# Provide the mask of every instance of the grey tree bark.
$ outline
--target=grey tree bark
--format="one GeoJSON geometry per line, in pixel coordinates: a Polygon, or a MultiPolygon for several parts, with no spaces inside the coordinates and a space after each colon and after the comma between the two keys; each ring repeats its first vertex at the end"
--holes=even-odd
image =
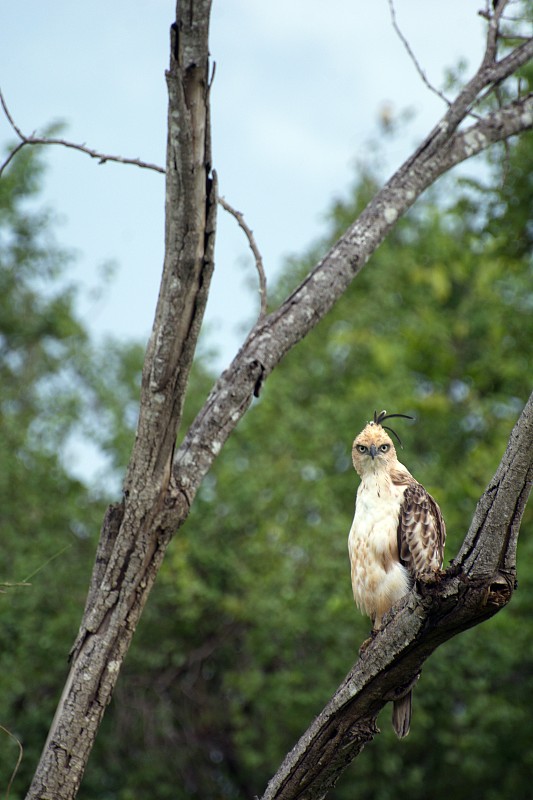
{"type": "MultiPolygon", "coordinates": [[[[212,275],[216,208],[216,175],[212,172],[210,147],[208,35],[211,0],[192,0],[177,5],[167,77],[169,98],[166,185],[165,263],[154,324],[144,364],[139,422],[121,502],[111,505],[104,519],[84,615],[72,652],[69,675],[27,798],[75,798],[95,737],[141,614],[171,538],[186,519],[200,483],[264,381],[289,350],[317,324],[347,288],[399,218],[442,173],[493,144],[533,127],[533,94],[517,98],[487,112],[478,102],[533,57],[533,40],[523,41],[498,59],[501,18],[507,2],[501,0],[488,19],[487,47],[482,63],[425,141],[379,192],[354,223],[279,308],[258,320],[229,368],[220,377],[178,450],[174,451],[187,381],[212,275]]],[[[422,585],[406,599],[350,673],[328,705],[293,750],[267,788],[265,798],[322,798],[341,772],[374,734],[377,711],[416,673],[427,656],[447,638],[487,618],[507,602],[514,588],[516,536],[532,478],[533,413],[530,400],[514,430],[497,474],[481,500],[460,554],[439,584],[422,585]]]]}

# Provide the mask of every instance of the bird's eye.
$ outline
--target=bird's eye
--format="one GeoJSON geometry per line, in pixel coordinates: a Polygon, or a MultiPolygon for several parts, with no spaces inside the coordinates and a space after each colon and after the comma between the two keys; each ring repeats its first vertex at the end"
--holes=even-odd
{"type": "Polygon", "coordinates": [[[367,447],[363,445],[357,445],[357,448],[360,453],[364,453],[367,452],[367,447]]]}
{"type": "Polygon", "coordinates": [[[381,452],[386,452],[390,449],[390,445],[388,444],[383,444],[379,448],[381,452]]]}

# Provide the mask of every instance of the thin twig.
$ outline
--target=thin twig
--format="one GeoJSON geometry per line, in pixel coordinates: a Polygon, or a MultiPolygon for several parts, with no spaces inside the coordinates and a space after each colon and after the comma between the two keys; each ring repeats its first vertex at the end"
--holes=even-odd
{"type": "Polygon", "coordinates": [[[14,769],[12,773],[6,789],[5,796],[5,800],[8,800],[14,779],[19,768],[23,757],[24,751],[23,747],[19,739],[6,728],[0,724],[0,730],[4,731],[7,735],[17,743],[19,749],[19,753],[17,761],[14,769]]]}
{"type": "Polygon", "coordinates": [[[421,67],[415,55],[406,38],[403,34],[397,22],[395,9],[393,0],[388,0],[393,28],[404,46],[422,80],[429,90],[433,92],[449,106],[451,106],[451,101],[439,90],[430,83],[424,71],[421,67]]]}
{"type": "MultiPolygon", "coordinates": [[[[510,170],[511,156],[510,146],[508,139],[504,139],[502,143],[504,150],[503,169],[500,181],[500,186],[502,187],[506,184],[510,170]]],[[[504,106],[501,89],[501,86],[495,86],[494,93],[497,103],[497,108],[501,111],[504,106]]]]}
{"type": "Polygon", "coordinates": [[[10,113],[4,98],[2,90],[0,88],[0,101],[5,114],[8,120],[12,127],[20,138],[24,141],[26,138],[14,121],[14,120],[10,113]]]}
{"type": "Polygon", "coordinates": [[[57,552],[50,557],[29,575],[25,578],[21,585],[24,585],[37,574],[52,562],[72,547],[72,543],[69,543],[66,545],[57,552]]]}
{"type": "Polygon", "coordinates": [[[0,593],[5,593],[5,589],[8,589],[16,587],[27,586],[31,586],[31,584],[26,581],[20,582],[4,582],[0,583],[0,593]]]}
{"type": "Polygon", "coordinates": [[[85,144],[77,144],[64,139],[51,137],[40,137],[33,134],[29,136],[23,133],[21,129],[17,126],[10,113],[1,90],[0,91],[0,102],[7,118],[11,126],[21,141],[10,153],[6,159],[0,167],[0,176],[12,159],[16,153],[26,145],[61,145],[65,147],[77,150],[86,154],[93,158],[98,160],[99,164],[104,164],[109,161],[131,165],[165,174],[165,169],[159,165],[143,161],[139,158],[135,159],[116,155],[102,153],[86,146],[85,144]]]}
{"type": "Polygon", "coordinates": [[[223,197],[219,197],[219,204],[236,219],[239,225],[246,235],[250,248],[254,256],[259,279],[260,309],[259,319],[265,316],[267,311],[267,287],[265,274],[262,257],[256,242],[252,231],[247,224],[242,213],[233,208],[223,197]]]}
{"type": "Polygon", "coordinates": [[[4,162],[0,167],[0,177],[7,166],[14,157],[24,146],[27,143],[23,141],[16,146],[12,150],[4,162]]]}
{"type": "Polygon", "coordinates": [[[11,588],[25,586],[31,586],[30,580],[53,561],[73,546],[70,542],[62,548],[56,553],[50,557],[22,581],[18,582],[4,582],[0,583],[0,593],[3,592],[3,588],[11,588]]]}

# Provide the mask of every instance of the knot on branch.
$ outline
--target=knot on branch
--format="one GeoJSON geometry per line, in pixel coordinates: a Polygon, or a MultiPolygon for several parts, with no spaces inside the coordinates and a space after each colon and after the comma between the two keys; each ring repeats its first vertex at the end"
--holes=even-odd
{"type": "Polygon", "coordinates": [[[488,606],[493,606],[497,611],[508,604],[517,585],[516,574],[508,572],[498,572],[492,580],[488,588],[486,602],[488,606]]]}
{"type": "Polygon", "coordinates": [[[188,517],[192,503],[192,499],[189,495],[185,487],[178,482],[173,473],[171,475],[168,486],[164,494],[162,501],[163,508],[167,511],[172,512],[173,517],[175,517],[178,525],[188,517]]]}
{"type": "Polygon", "coordinates": [[[254,397],[258,398],[262,389],[263,383],[265,379],[266,375],[266,371],[264,365],[257,359],[253,359],[250,363],[250,369],[253,376],[256,376],[254,386],[253,393],[254,397]]]}
{"type": "Polygon", "coordinates": [[[374,738],[380,731],[377,725],[375,717],[359,720],[352,725],[342,734],[341,747],[346,748],[352,746],[357,745],[359,749],[374,738]]]}

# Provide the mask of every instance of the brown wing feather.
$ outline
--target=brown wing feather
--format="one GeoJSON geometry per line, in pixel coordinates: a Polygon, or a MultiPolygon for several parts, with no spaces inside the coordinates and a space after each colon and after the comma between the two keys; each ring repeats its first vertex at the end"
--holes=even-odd
{"type": "Polygon", "coordinates": [[[400,509],[397,534],[399,559],[413,577],[417,577],[438,570],[442,566],[444,545],[446,536],[445,524],[439,506],[420,483],[414,482],[406,488],[403,502],[400,509]]]}

